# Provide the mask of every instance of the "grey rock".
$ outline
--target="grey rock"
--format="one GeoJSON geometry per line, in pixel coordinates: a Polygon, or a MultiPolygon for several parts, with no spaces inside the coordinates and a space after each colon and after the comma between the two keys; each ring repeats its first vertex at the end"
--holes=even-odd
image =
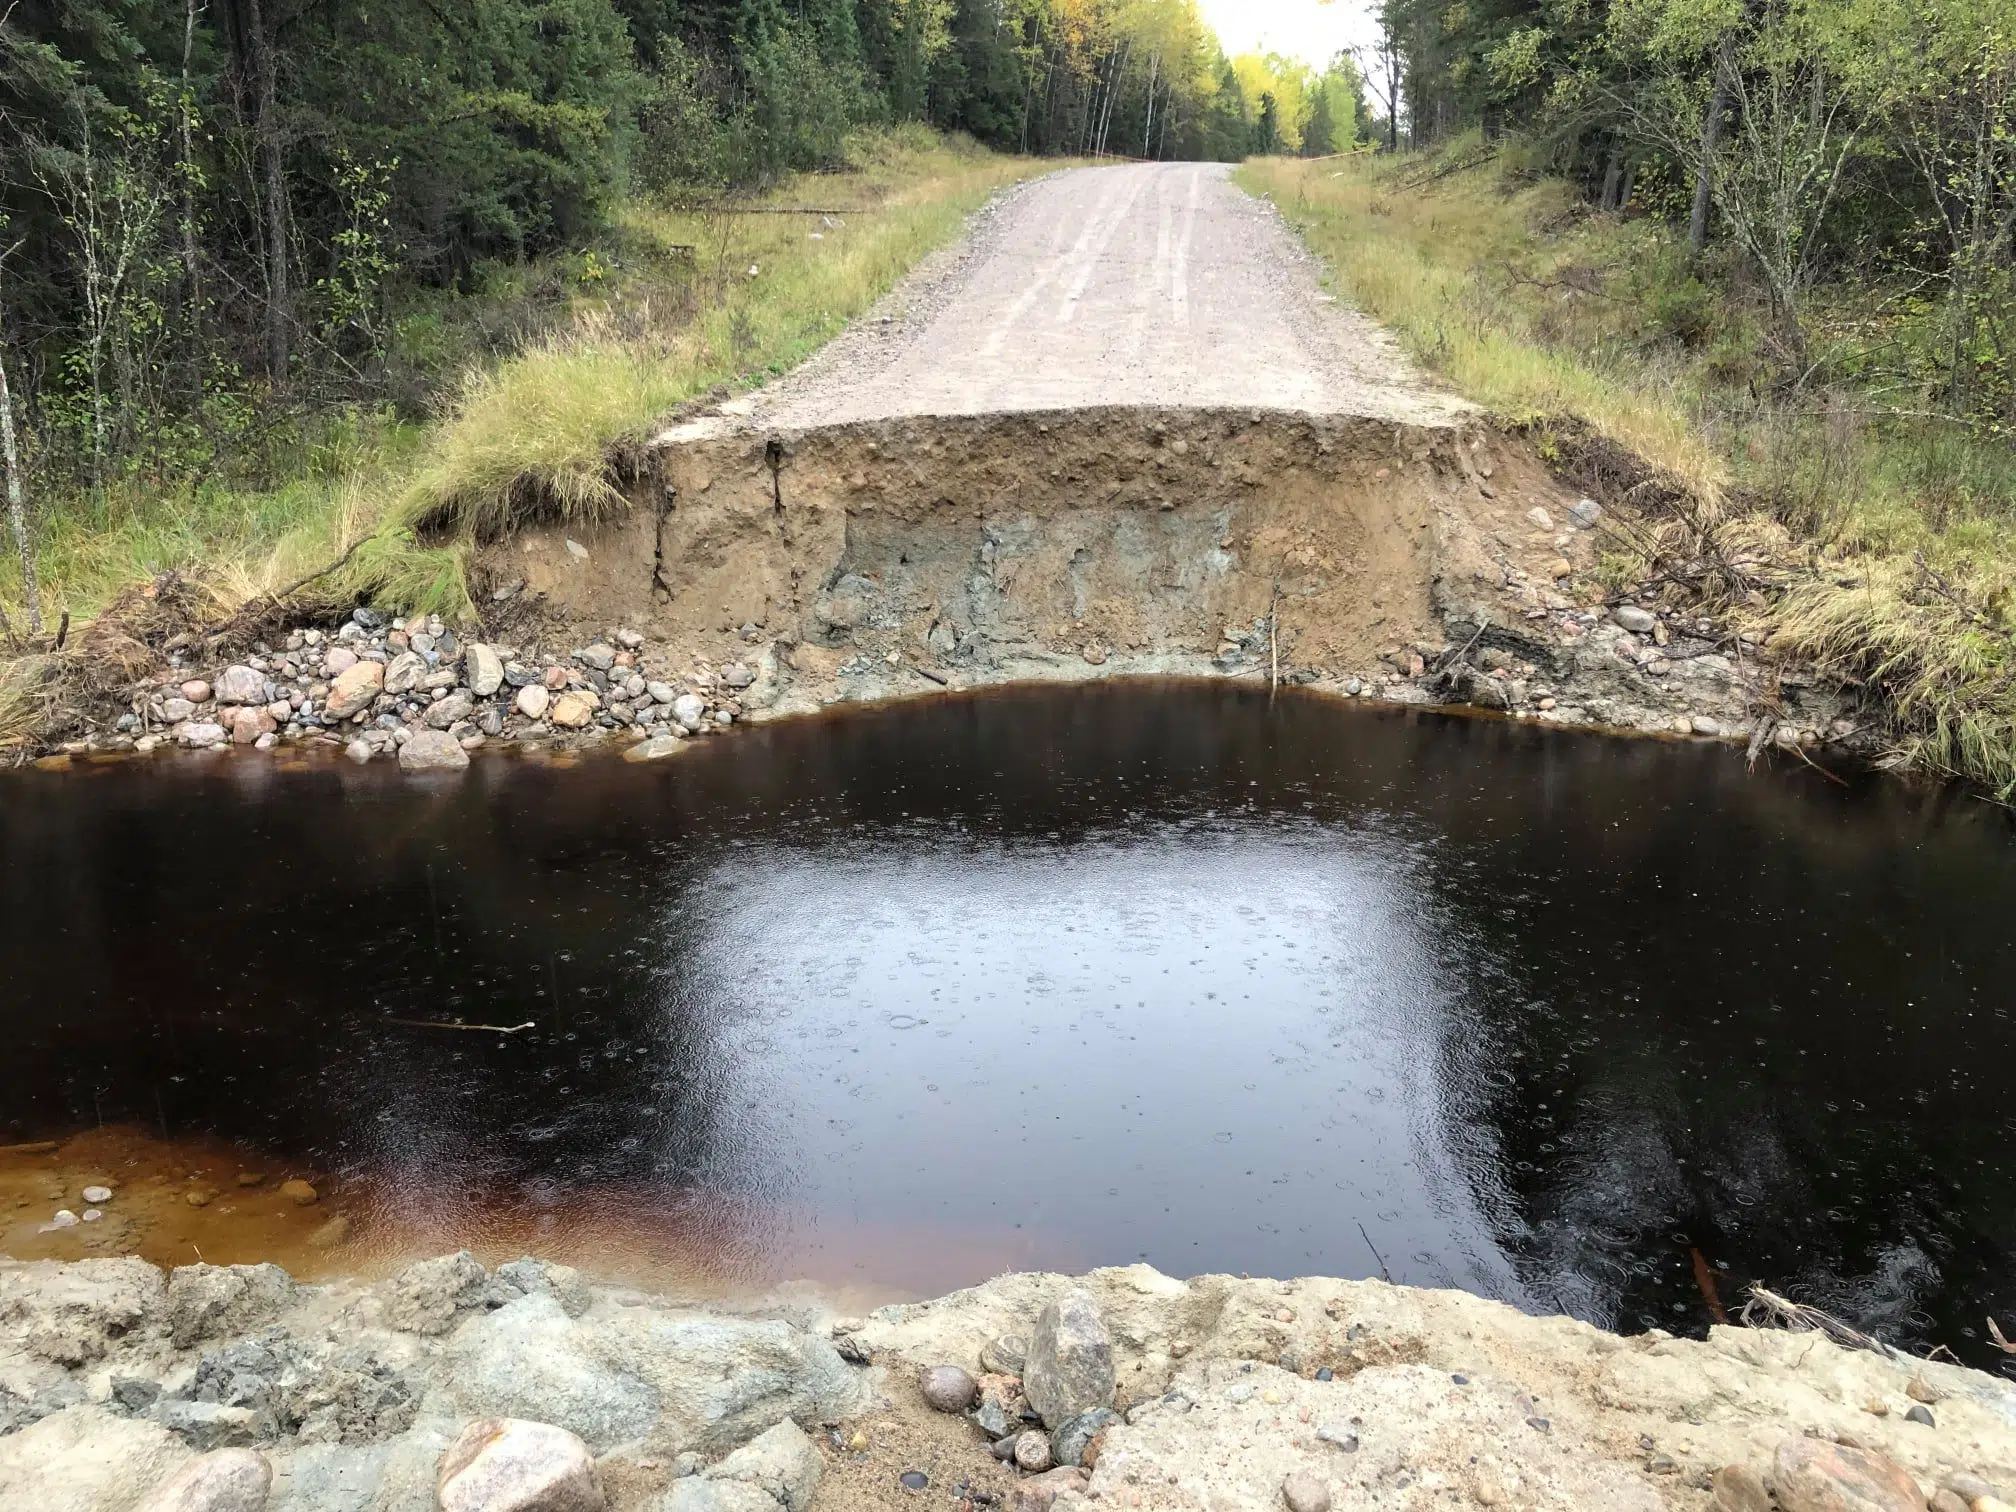
{"type": "Polygon", "coordinates": [[[456,740],[444,730],[427,729],[414,732],[399,748],[399,763],[402,770],[416,772],[461,770],[469,765],[469,757],[456,740]]]}
{"type": "Polygon", "coordinates": [[[673,717],[682,725],[689,729],[698,729],[703,722],[705,713],[705,703],[697,694],[685,693],[675,698],[672,705],[673,717]]]}
{"type": "Polygon", "coordinates": [[[385,693],[404,694],[418,689],[426,679],[429,669],[425,657],[409,649],[393,658],[386,667],[383,686],[385,693]]]}
{"type": "MultiPolygon", "coordinates": [[[[331,1443],[314,1443],[272,1452],[275,1475],[272,1512],[352,1512],[373,1507],[392,1446],[388,1444],[348,1446],[331,1443]]],[[[428,1487],[429,1512],[433,1512],[431,1474],[428,1487]]]]}
{"type": "Polygon", "coordinates": [[[795,1423],[785,1421],[769,1429],[698,1476],[679,1480],[666,1504],[668,1509],[720,1507],[724,1512],[747,1504],[757,1512],[806,1512],[822,1477],[823,1463],[813,1443],[795,1423]]]}
{"type": "Polygon", "coordinates": [[[1328,1483],[1307,1471],[1294,1471],[1285,1477],[1282,1486],[1282,1499],[1289,1512],[1328,1512],[1332,1505],[1330,1489],[1328,1483]]]}
{"type": "Polygon", "coordinates": [[[1585,530],[1593,528],[1602,517],[1603,511],[1596,501],[1584,497],[1568,508],[1567,513],[1568,519],[1575,527],[1585,530]]]}
{"type": "Polygon", "coordinates": [[[466,691],[458,691],[438,700],[428,707],[424,716],[425,721],[431,728],[444,731],[469,718],[474,713],[475,703],[473,695],[466,691]]]}
{"type": "Polygon", "coordinates": [[[88,1260],[67,1266],[45,1261],[0,1270],[0,1336],[40,1360],[72,1368],[96,1361],[120,1340],[159,1314],[163,1293],[161,1272],[138,1258],[88,1260]]]}
{"type": "Polygon", "coordinates": [[[974,1413],[974,1421],[990,1440],[1000,1440],[1013,1434],[1018,1426],[1001,1403],[989,1396],[974,1413]]]}
{"type": "Polygon", "coordinates": [[[372,759],[373,751],[368,741],[360,738],[350,741],[345,748],[345,755],[354,762],[367,763],[372,759]]]}
{"type": "Polygon", "coordinates": [[[1635,634],[1650,634],[1658,621],[1653,614],[1637,605],[1621,604],[1611,609],[1611,618],[1616,624],[1635,634]]]}
{"type": "Polygon", "coordinates": [[[710,1453],[732,1448],[788,1417],[803,1425],[843,1419],[866,1407],[867,1388],[829,1341],[782,1322],[658,1315],[584,1320],[581,1328],[592,1338],[598,1357],[652,1387],[663,1404],[662,1432],[682,1447],[710,1453]]]}
{"type": "Polygon", "coordinates": [[[170,724],[177,724],[191,719],[196,711],[196,705],[183,697],[175,696],[162,700],[160,719],[170,724]]]}
{"type": "Polygon", "coordinates": [[[487,737],[498,737],[504,732],[504,715],[501,709],[493,706],[484,710],[477,720],[477,728],[487,737]]]}
{"type": "Polygon", "coordinates": [[[128,1412],[143,1413],[159,1399],[162,1393],[161,1382],[141,1377],[113,1376],[109,1383],[110,1400],[128,1412]]]}
{"type": "Polygon", "coordinates": [[[266,676],[262,673],[248,666],[236,665],[228,668],[217,678],[213,686],[213,695],[219,703],[235,705],[262,704],[268,700],[266,676]]]}
{"type": "Polygon", "coordinates": [[[1025,1367],[1028,1351],[1027,1341],[1019,1336],[1002,1336],[991,1340],[980,1348],[980,1362],[984,1371],[1020,1377],[1025,1367]]]}
{"type": "Polygon", "coordinates": [[[492,1281],[492,1292],[505,1302],[512,1299],[501,1294],[508,1291],[515,1295],[545,1294],[554,1297],[569,1318],[578,1318],[588,1311],[593,1301],[593,1290],[580,1272],[569,1266],[555,1264],[527,1256],[498,1266],[492,1281]]]}
{"type": "Polygon", "coordinates": [[[1033,1333],[1023,1376],[1024,1392],[1046,1426],[1053,1429],[1092,1408],[1112,1406],[1115,1378],[1111,1342],[1091,1294],[1076,1287],[1043,1309],[1033,1333]]]}
{"type": "Polygon", "coordinates": [[[1690,724],[1694,734],[1715,738],[1723,733],[1720,723],[1711,717],[1703,715],[1696,715],[1691,717],[1690,724]]]}
{"type": "Polygon", "coordinates": [[[222,724],[210,721],[190,721],[176,726],[173,733],[182,744],[191,748],[207,747],[223,743],[229,738],[222,724]]]}
{"type": "Polygon", "coordinates": [[[1023,1471],[1033,1474],[1040,1473],[1051,1468],[1053,1463],[1053,1453],[1048,1436],[1035,1430],[1028,1430],[1016,1437],[1014,1448],[1014,1462],[1023,1471]]]}
{"type": "Polygon", "coordinates": [[[225,1448],[208,1453],[188,1464],[139,1503],[136,1512],[263,1512],[273,1477],[272,1468],[264,1455],[246,1448],[225,1448]]]}
{"type": "Polygon", "coordinates": [[[954,1364],[926,1368],[920,1375],[920,1390],[925,1401],[937,1411],[960,1414],[972,1406],[979,1389],[978,1383],[970,1373],[954,1364]]]}
{"type": "Polygon", "coordinates": [[[676,690],[671,684],[660,681],[646,681],[646,691],[652,700],[659,704],[666,705],[673,704],[678,695],[676,690]]]}
{"type": "Polygon", "coordinates": [[[1066,1466],[1082,1465],[1085,1452],[1094,1437],[1106,1429],[1124,1421],[1118,1413],[1108,1408],[1095,1408],[1070,1420],[1058,1428],[1051,1436],[1052,1453],[1057,1463],[1066,1466]]]}
{"type": "Polygon", "coordinates": [[[605,643],[597,642],[577,651],[574,655],[576,660],[594,670],[606,673],[614,665],[615,651],[605,643]]]}
{"type": "Polygon", "coordinates": [[[756,679],[756,673],[741,663],[730,663],[721,668],[720,681],[728,688],[738,690],[749,687],[756,679]]]}
{"type": "Polygon", "coordinates": [[[219,1266],[205,1264],[177,1267],[166,1280],[166,1313],[172,1342],[179,1348],[244,1331],[271,1318],[293,1298],[294,1286],[286,1272],[277,1265],[270,1264],[219,1266]]]}
{"type": "Polygon", "coordinates": [[[377,1288],[383,1320],[391,1328],[428,1337],[449,1333],[461,1312],[481,1306],[490,1278],[471,1253],[466,1250],[414,1263],[397,1272],[377,1288]]]}
{"type": "MultiPolygon", "coordinates": [[[[544,1420],[579,1436],[597,1452],[644,1436],[660,1419],[659,1389],[628,1364],[603,1358],[605,1340],[568,1317],[557,1297],[539,1292],[465,1322],[444,1350],[436,1380],[457,1408],[471,1415],[544,1420]]],[[[762,1381],[738,1382],[748,1396],[761,1392],[762,1381]]],[[[698,1435],[673,1435],[682,1445],[698,1435]]]]}
{"type": "Polygon", "coordinates": [[[258,1441],[266,1425],[257,1409],[210,1402],[166,1399],[156,1404],[153,1419],[199,1453],[222,1448],[248,1446],[258,1441]]]}
{"type": "Polygon", "coordinates": [[[501,659],[494,649],[484,643],[472,643],[468,648],[466,656],[467,681],[471,691],[478,697],[489,697],[497,693],[504,684],[504,667],[501,659]]]}
{"type": "Polygon", "coordinates": [[[645,637],[640,633],[628,628],[623,628],[615,631],[615,638],[620,645],[629,650],[636,650],[644,644],[645,637]]]}
{"type": "Polygon", "coordinates": [[[579,1437],[542,1421],[478,1419],[465,1427],[442,1458],[436,1491],[442,1512],[603,1512],[606,1501],[593,1460],[579,1437]]]}

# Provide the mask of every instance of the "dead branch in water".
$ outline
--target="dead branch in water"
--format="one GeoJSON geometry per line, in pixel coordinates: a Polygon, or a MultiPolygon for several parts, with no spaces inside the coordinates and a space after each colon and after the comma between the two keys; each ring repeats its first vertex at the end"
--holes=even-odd
{"type": "Polygon", "coordinates": [[[1818,1308],[1796,1302],[1754,1283],[1739,1317],[1744,1326],[1760,1328],[1778,1328],[1793,1332],[1819,1332],[1843,1348],[1873,1352],[1890,1359],[1906,1358],[1890,1345],[1851,1326],[1818,1308]]]}
{"type": "Polygon", "coordinates": [[[1712,1270],[1700,1248],[1696,1246],[1690,1250],[1695,1279],[1715,1323],[1725,1325],[1729,1324],[1729,1318],[1717,1292],[1712,1270]]]}

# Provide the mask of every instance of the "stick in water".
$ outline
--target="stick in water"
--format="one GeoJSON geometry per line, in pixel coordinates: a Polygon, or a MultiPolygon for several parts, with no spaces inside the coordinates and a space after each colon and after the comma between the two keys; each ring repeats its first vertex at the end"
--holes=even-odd
{"type": "Polygon", "coordinates": [[[535,1026],[535,1021],[530,1021],[514,1026],[501,1026],[441,1021],[428,1021],[399,1018],[393,1018],[386,1021],[394,1024],[411,1027],[492,1032],[507,1035],[515,1034],[535,1026]]]}

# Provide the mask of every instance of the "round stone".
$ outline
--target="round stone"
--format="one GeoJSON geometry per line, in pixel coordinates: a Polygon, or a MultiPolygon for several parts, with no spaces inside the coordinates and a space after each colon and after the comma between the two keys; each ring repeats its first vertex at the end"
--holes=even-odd
{"type": "Polygon", "coordinates": [[[1287,1475],[1282,1484],[1282,1498],[1289,1512],[1328,1512],[1332,1504],[1328,1483],[1306,1471],[1296,1471],[1287,1475]]]}
{"type": "Polygon", "coordinates": [[[922,1491],[928,1489],[929,1483],[928,1477],[924,1472],[912,1470],[901,1473],[899,1477],[899,1484],[908,1491],[922,1491]]]}
{"type": "Polygon", "coordinates": [[[1051,1469],[1053,1462],[1053,1454],[1049,1438],[1040,1431],[1030,1430],[1022,1433],[1015,1440],[1014,1461],[1019,1468],[1028,1473],[1038,1473],[1051,1469]]]}
{"type": "Polygon", "coordinates": [[[294,1177],[282,1183],[279,1189],[279,1193],[297,1205],[305,1206],[314,1204],[318,1199],[317,1190],[307,1181],[294,1177]]]}
{"type": "Polygon", "coordinates": [[[112,1199],[113,1193],[111,1189],[103,1185],[93,1185],[84,1188],[81,1194],[84,1200],[88,1203],[95,1206],[101,1206],[112,1199]]]}
{"type": "Polygon", "coordinates": [[[972,1375],[958,1366],[949,1364],[927,1368],[921,1373],[920,1384],[923,1397],[930,1406],[942,1412],[959,1413],[971,1407],[978,1393],[978,1383],[972,1375]]]}

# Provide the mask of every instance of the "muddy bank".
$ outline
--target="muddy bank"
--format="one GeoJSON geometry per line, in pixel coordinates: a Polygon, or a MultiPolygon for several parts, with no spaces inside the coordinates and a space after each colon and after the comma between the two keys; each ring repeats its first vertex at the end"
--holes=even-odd
{"type": "Polygon", "coordinates": [[[1063,1509],[1097,1505],[1181,1509],[1434,1507],[1822,1509],[1999,1508],[1997,1488],[2016,1482],[2016,1392],[2004,1381],[1954,1366],[1842,1349],[1821,1335],[1721,1327],[1704,1343],[1652,1333],[1626,1340],[1563,1318],[1533,1318],[1471,1295],[1324,1278],[1175,1280],[1142,1265],[1068,1276],[1015,1274],[942,1299],[838,1319],[809,1297],[731,1309],[591,1283],[577,1272],[526,1258],[488,1271],[463,1253],[418,1263],[380,1282],[300,1286],[274,1265],[158,1270],[136,1259],[0,1265],[0,1502],[52,1512],[127,1512],[179,1476],[233,1474],[268,1486],[227,1505],[287,1512],[420,1512],[442,1504],[767,1512],[905,1505],[1063,1509]],[[525,1450],[476,1492],[452,1474],[501,1436],[525,1450]],[[511,1499],[537,1472],[573,1486],[572,1501],[511,1499]]]}
{"type": "Polygon", "coordinates": [[[60,758],[176,747],[322,748],[423,770],[453,768],[484,744],[564,749],[617,739],[658,757],[738,721],[993,684],[1179,674],[1305,686],[1339,696],[1422,706],[1467,706],[1552,725],[1868,751],[1877,734],[1850,700],[1712,619],[1667,602],[1658,586],[1622,599],[1605,588],[1605,557],[1631,544],[1612,507],[1562,487],[1523,440],[1463,415],[1442,424],[1262,411],[1103,409],[979,416],[903,417],[788,431],[713,413],[666,433],[648,454],[622,516],[602,524],[537,524],[482,548],[471,566],[480,625],[348,610],[283,629],[217,656],[187,634],[51,754],[60,758]]]}

